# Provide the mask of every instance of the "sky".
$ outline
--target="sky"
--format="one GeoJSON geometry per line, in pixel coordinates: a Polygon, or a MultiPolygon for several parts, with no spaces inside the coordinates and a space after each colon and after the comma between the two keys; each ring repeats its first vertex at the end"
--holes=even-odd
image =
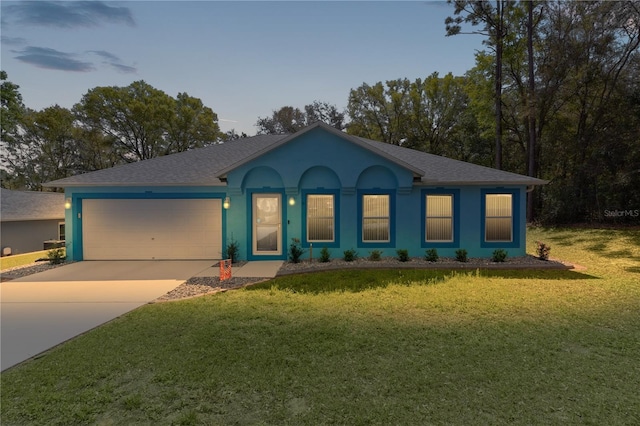
{"type": "Polygon", "coordinates": [[[279,1],[123,1],[113,2],[91,1],[1,1],[1,5],[1,68],[8,73],[8,80],[18,85],[25,106],[38,110],[57,104],[70,109],[92,88],[100,86],[127,86],[135,81],[142,80],[174,97],[183,92],[200,99],[217,114],[221,130],[255,135],[257,118],[270,116],[273,111],[287,105],[301,109],[316,100],[336,105],[340,111],[346,108],[350,90],[363,85],[401,78],[424,79],[432,73],[462,75],[475,65],[475,51],[483,50],[482,35],[445,36],[445,18],[453,14],[453,6],[443,1],[350,1],[279,1]]]}

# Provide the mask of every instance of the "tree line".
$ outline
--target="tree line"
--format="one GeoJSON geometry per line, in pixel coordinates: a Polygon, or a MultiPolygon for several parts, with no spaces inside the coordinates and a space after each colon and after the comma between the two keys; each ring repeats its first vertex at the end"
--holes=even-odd
{"type": "Polygon", "coordinates": [[[204,146],[218,141],[222,136],[217,121],[217,115],[199,99],[181,92],[174,98],[142,81],[136,81],[126,87],[97,87],[88,91],[71,110],[56,105],[37,111],[25,107],[17,86],[7,80],[7,74],[2,70],[2,187],[42,190],[42,183],[53,180],[129,162],[142,160],[204,146]]]}
{"type": "MultiPolygon", "coordinates": [[[[602,220],[606,210],[636,210],[640,205],[640,1],[452,1],[452,15],[444,24],[449,36],[483,36],[486,49],[476,53],[475,66],[462,76],[432,74],[413,80],[402,78],[365,84],[350,90],[344,112],[327,102],[315,101],[301,108],[286,105],[256,120],[257,134],[292,133],[318,120],[351,134],[548,180],[549,184],[530,193],[528,218],[550,224],[602,220]]],[[[36,112],[23,106],[18,89],[2,73],[2,186],[40,190],[44,181],[244,137],[233,131],[221,133],[215,112],[184,92],[174,98],[140,80],[127,87],[97,87],[89,91],[71,110],[55,106],[36,112]]]]}

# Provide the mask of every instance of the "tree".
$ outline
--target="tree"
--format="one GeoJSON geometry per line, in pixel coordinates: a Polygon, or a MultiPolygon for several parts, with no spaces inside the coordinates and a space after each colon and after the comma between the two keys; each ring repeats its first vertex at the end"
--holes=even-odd
{"type": "Polygon", "coordinates": [[[5,71],[0,71],[0,81],[2,81],[0,88],[1,97],[0,112],[0,117],[1,129],[0,140],[4,143],[10,143],[15,138],[20,119],[25,109],[18,86],[7,80],[8,76],[5,71]]]}
{"type": "Polygon", "coordinates": [[[311,104],[304,106],[307,125],[317,122],[323,122],[341,131],[345,129],[345,125],[344,121],[345,117],[344,113],[338,111],[337,107],[334,105],[316,100],[311,104]]]}
{"type": "Polygon", "coordinates": [[[0,140],[0,168],[1,177],[0,182],[3,187],[11,189],[19,189],[23,187],[18,176],[13,173],[12,161],[17,161],[14,157],[17,143],[16,139],[19,135],[18,131],[20,122],[25,110],[21,95],[19,91],[19,86],[7,80],[8,76],[6,72],[2,70],[0,73],[0,81],[2,81],[0,88],[1,99],[0,106],[0,121],[1,125],[0,140]]]}
{"type": "Polygon", "coordinates": [[[256,123],[258,130],[257,134],[287,134],[294,133],[303,128],[306,127],[306,116],[300,109],[289,106],[284,106],[277,110],[274,110],[271,117],[259,117],[256,123]]]}
{"type": "Polygon", "coordinates": [[[344,114],[339,112],[336,106],[320,101],[316,101],[305,106],[303,111],[298,108],[290,106],[285,106],[273,111],[271,117],[259,117],[256,123],[258,130],[257,134],[287,134],[294,133],[303,128],[316,122],[323,122],[340,130],[344,130],[344,114]]]}
{"type": "Polygon", "coordinates": [[[632,121],[633,99],[628,95],[637,91],[640,65],[640,10],[638,1],[622,2],[596,1],[584,2],[548,3],[546,18],[541,28],[544,61],[539,67],[539,78],[547,87],[540,87],[539,114],[546,112],[548,120],[538,126],[547,125],[547,136],[540,139],[542,145],[541,166],[547,179],[553,180],[546,190],[543,210],[549,221],[582,221],[602,217],[603,211],[612,203],[621,186],[629,189],[616,204],[625,204],[638,197],[639,189],[629,187],[627,183],[636,172],[638,163],[632,162],[638,150],[637,121],[632,121]]]}
{"type": "Polygon", "coordinates": [[[448,157],[468,160],[472,158],[485,162],[479,158],[485,156],[478,144],[478,123],[469,108],[470,99],[466,92],[467,79],[463,77],[455,77],[450,73],[440,78],[437,72],[424,79],[416,79],[413,83],[406,79],[393,80],[373,85],[364,84],[350,92],[348,110],[350,122],[347,133],[448,157]]]}
{"type": "Polygon", "coordinates": [[[454,158],[458,157],[460,145],[455,139],[458,137],[461,123],[461,116],[467,108],[468,102],[468,97],[465,91],[465,77],[455,77],[450,73],[440,78],[437,72],[432,74],[423,81],[419,79],[411,84],[410,95],[412,110],[410,130],[406,146],[439,155],[444,155],[454,158]],[[457,149],[452,149],[455,145],[457,149]]]}
{"type": "Polygon", "coordinates": [[[11,161],[16,160],[13,158],[18,132],[19,124],[25,109],[18,86],[7,80],[8,76],[5,71],[0,71],[0,81],[2,81],[0,88],[1,99],[0,106],[0,121],[1,125],[0,142],[1,179],[0,181],[3,187],[13,189],[19,189],[23,185],[18,181],[17,176],[12,173],[12,168],[11,161]]]}
{"type": "Polygon", "coordinates": [[[217,122],[219,117],[208,107],[204,106],[201,100],[190,96],[186,93],[178,93],[175,104],[175,113],[169,123],[165,150],[164,155],[174,152],[179,152],[194,148],[201,147],[215,143],[222,136],[217,122]]]}
{"type": "Polygon", "coordinates": [[[246,138],[249,136],[244,132],[238,134],[236,130],[235,129],[231,129],[221,135],[218,142],[223,143],[228,141],[232,141],[240,139],[246,138]]]}
{"type": "Polygon", "coordinates": [[[176,99],[142,81],[137,81],[126,87],[97,87],[90,90],[74,108],[75,112],[85,131],[97,131],[102,133],[105,139],[111,142],[113,151],[123,162],[132,162],[156,157],[199,147],[216,142],[221,135],[217,121],[217,115],[209,108],[204,106],[200,99],[194,98],[185,93],[180,93],[176,99]]]}
{"type": "Polygon", "coordinates": [[[97,130],[110,137],[114,144],[113,150],[123,161],[130,162],[152,158],[166,153],[168,147],[164,138],[167,132],[167,125],[173,119],[175,108],[175,101],[167,94],[149,85],[143,81],[137,81],[126,87],[96,87],[84,95],[80,103],[74,106],[74,110],[85,128],[97,130]]]}
{"type": "Polygon", "coordinates": [[[459,15],[454,18],[449,17],[445,20],[447,36],[461,34],[461,23],[469,23],[473,26],[483,25],[483,30],[471,32],[474,34],[481,34],[489,37],[487,44],[495,49],[495,68],[494,81],[495,93],[494,97],[495,107],[495,125],[496,129],[495,158],[495,167],[501,170],[502,166],[502,59],[504,38],[508,35],[507,21],[509,13],[514,1],[510,0],[495,0],[495,9],[487,0],[447,0],[454,3],[454,15],[459,15]]]}
{"type": "Polygon", "coordinates": [[[407,79],[388,80],[384,83],[379,82],[371,86],[365,83],[356,89],[350,91],[347,109],[350,120],[347,130],[349,134],[355,135],[396,145],[401,145],[408,137],[412,111],[410,100],[411,82],[407,79]]]}
{"type": "Polygon", "coordinates": [[[78,130],[74,124],[74,115],[67,109],[56,105],[40,111],[26,110],[21,119],[21,134],[8,147],[7,165],[11,183],[13,187],[23,188],[41,191],[43,183],[73,175],[77,166],[78,158],[76,149],[78,145],[78,130]]]}
{"type": "MultiPolygon", "coordinates": [[[[536,138],[536,113],[535,100],[536,96],[535,85],[535,71],[533,43],[534,37],[534,7],[533,0],[527,1],[527,21],[526,25],[527,33],[527,51],[528,85],[527,112],[529,140],[527,158],[528,156],[528,176],[537,177],[536,138]]],[[[534,204],[533,191],[528,192],[527,211],[527,219],[530,223],[534,218],[534,204]]]]}

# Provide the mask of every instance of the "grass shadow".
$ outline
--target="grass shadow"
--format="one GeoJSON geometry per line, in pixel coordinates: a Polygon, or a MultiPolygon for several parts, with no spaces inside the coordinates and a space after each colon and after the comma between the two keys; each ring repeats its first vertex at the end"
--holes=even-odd
{"type": "Polygon", "coordinates": [[[512,279],[524,279],[547,280],[587,280],[600,279],[599,277],[571,270],[485,270],[480,272],[480,277],[498,277],[512,279]]]}
{"type": "Polygon", "coordinates": [[[584,250],[597,253],[600,256],[611,259],[626,258],[633,260],[637,259],[633,248],[640,246],[640,229],[630,228],[602,228],[592,229],[570,228],[557,229],[551,228],[539,228],[543,232],[549,232],[553,234],[545,237],[551,244],[551,246],[556,245],[564,247],[573,247],[577,250],[584,250]]]}
{"type": "Polygon", "coordinates": [[[598,278],[590,275],[569,270],[478,270],[457,271],[449,270],[405,269],[401,270],[375,269],[373,270],[360,270],[316,271],[280,277],[248,287],[246,291],[267,290],[273,288],[289,291],[296,293],[317,294],[340,292],[349,292],[354,293],[373,290],[379,288],[387,288],[390,284],[413,285],[430,285],[443,283],[454,277],[463,276],[485,278],[492,278],[544,280],[581,280],[598,278]]]}
{"type": "Polygon", "coordinates": [[[636,266],[632,267],[626,267],[623,269],[628,272],[640,274],[640,266],[636,266]]]}
{"type": "Polygon", "coordinates": [[[389,269],[351,270],[318,271],[282,276],[247,288],[248,291],[262,290],[274,288],[300,293],[317,294],[335,292],[360,292],[386,287],[393,283],[409,284],[415,282],[434,283],[443,282],[452,276],[452,272],[445,270],[393,270],[389,269]]]}

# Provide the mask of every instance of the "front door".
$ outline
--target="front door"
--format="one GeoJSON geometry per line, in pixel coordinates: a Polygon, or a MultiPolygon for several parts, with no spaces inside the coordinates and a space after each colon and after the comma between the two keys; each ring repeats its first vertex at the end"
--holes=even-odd
{"type": "Polygon", "coordinates": [[[265,255],[282,255],[282,250],[281,242],[282,228],[281,194],[253,194],[252,197],[252,252],[254,256],[265,255]]]}

